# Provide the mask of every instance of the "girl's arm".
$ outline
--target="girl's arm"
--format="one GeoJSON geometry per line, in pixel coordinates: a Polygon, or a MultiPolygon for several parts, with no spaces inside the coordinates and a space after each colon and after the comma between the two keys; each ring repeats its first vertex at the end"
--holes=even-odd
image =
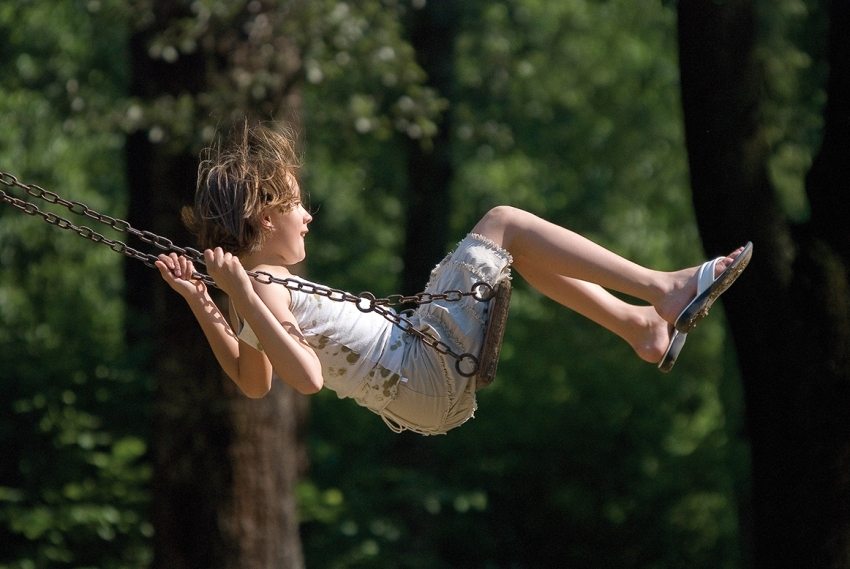
{"type": "Polygon", "coordinates": [[[239,344],[243,356],[239,362],[239,378],[250,378],[252,385],[260,383],[267,392],[271,385],[272,369],[285,382],[303,394],[311,394],[320,390],[323,385],[321,364],[315,352],[306,342],[290,309],[290,293],[283,286],[262,284],[250,279],[238,259],[220,248],[205,251],[205,262],[210,274],[228,295],[235,310],[251,327],[262,345],[263,352],[259,352],[243,343],[239,344]]]}
{"type": "MultiPolygon", "coordinates": [[[[204,283],[190,279],[194,271],[192,264],[188,259],[173,254],[169,256],[161,255],[156,265],[165,281],[185,299],[201,327],[212,349],[219,364],[245,395],[254,398],[264,396],[271,388],[273,364],[264,352],[260,352],[237,340],[233,330],[209,295],[204,283]]],[[[250,298],[244,308],[237,305],[237,309],[248,317],[252,328],[265,330],[257,333],[264,345],[271,347],[274,360],[280,360],[280,351],[270,337],[265,339],[267,326],[260,324],[269,314],[257,317],[256,312],[270,312],[267,310],[248,308],[251,302],[250,298]]],[[[314,380],[291,382],[289,375],[277,374],[301,393],[314,393],[322,387],[320,366],[314,352],[305,344],[298,351],[309,350],[315,360],[312,378],[318,377],[318,381],[314,380]]],[[[278,327],[283,327],[278,321],[278,327]]]]}
{"type": "Polygon", "coordinates": [[[260,343],[263,351],[259,351],[241,342],[240,375],[266,378],[267,383],[266,392],[269,388],[273,369],[282,380],[303,394],[311,394],[319,391],[323,385],[321,365],[314,351],[306,342],[289,308],[290,292],[280,285],[268,285],[254,282],[251,291],[231,297],[231,301],[236,313],[250,325],[260,343]]]}
{"type": "Polygon", "coordinates": [[[228,376],[234,379],[238,376],[239,342],[224,316],[210,296],[204,282],[192,279],[194,268],[192,263],[186,258],[172,253],[171,255],[161,255],[155,264],[164,280],[185,299],[200,326],[219,364],[228,376]]]}

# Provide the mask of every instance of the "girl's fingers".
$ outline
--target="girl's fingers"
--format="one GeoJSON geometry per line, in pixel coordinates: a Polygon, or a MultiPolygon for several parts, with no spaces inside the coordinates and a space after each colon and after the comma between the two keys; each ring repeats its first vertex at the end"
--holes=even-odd
{"type": "Polygon", "coordinates": [[[174,269],[173,266],[169,266],[169,260],[160,258],[154,263],[163,278],[168,281],[173,281],[179,276],[174,269]]]}
{"type": "Polygon", "coordinates": [[[168,255],[164,254],[159,255],[155,264],[160,271],[165,276],[169,276],[177,279],[181,279],[189,280],[195,273],[192,261],[186,257],[172,253],[168,255]]]}
{"type": "Polygon", "coordinates": [[[157,261],[155,261],[155,265],[163,276],[170,274],[171,268],[171,262],[170,258],[165,255],[160,254],[157,261]]]}

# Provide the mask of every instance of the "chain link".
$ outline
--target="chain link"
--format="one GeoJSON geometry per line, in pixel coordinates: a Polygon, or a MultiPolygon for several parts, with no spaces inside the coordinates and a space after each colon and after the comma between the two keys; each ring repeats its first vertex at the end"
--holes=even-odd
{"type": "MultiPolygon", "coordinates": [[[[86,226],[79,226],[67,219],[52,213],[43,211],[34,204],[13,196],[0,189],[0,200],[31,216],[39,217],[47,223],[73,232],[83,238],[108,247],[115,252],[122,254],[130,258],[138,260],[150,267],[154,267],[157,256],[136,249],[119,240],[111,239],[86,226]]],[[[216,286],[214,280],[208,275],[197,272],[192,277],[210,286],[216,286]]]]}
{"type": "MultiPolygon", "coordinates": [[[[470,291],[451,290],[440,293],[421,292],[410,295],[393,294],[383,298],[378,298],[370,292],[364,292],[359,295],[293,278],[280,278],[263,271],[246,271],[250,277],[263,284],[279,284],[290,290],[323,296],[333,301],[353,303],[362,313],[374,312],[405,332],[417,338],[440,354],[447,355],[455,359],[455,369],[463,376],[470,377],[478,373],[479,359],[471,353],[457,353],[447,344],[429,332],[416,328],[409,318],[387,307],[405,304],[423,305],[438,301],[457,302],[468,296],[482,302],[490,301],[495,294],[493,287],[485,282],[474,283],[470,291]]],[[[72,213],[83,216],[108,226],[118,232],[131,235],[146,243],[166,252],[174,252],[200,264],[205,265],[203,254],[195,248],[178,246],[169,239],[149,231],[138,230],[125,220],[97,212],[82,202],[68,200],[37,185],[21,183],[14,175],[0,170],[0,184],[21,189],[30,196],[65,208],[72,213]]],[[[55,214],[43,211],[34,204],[11,195],[0,188],[0,200],[29,215],[39,217],[49,224],[71,231],[84,238],[108,247],[116,252],[140,261],[153,268],[158,257],[134,248],[119,240],[111,239],[86,226],[76,225],[69,220],[55,214]]],[[[206,286],[218,287],[210,275],[195,271],[192,277],[203,282],[206,286]]]]}

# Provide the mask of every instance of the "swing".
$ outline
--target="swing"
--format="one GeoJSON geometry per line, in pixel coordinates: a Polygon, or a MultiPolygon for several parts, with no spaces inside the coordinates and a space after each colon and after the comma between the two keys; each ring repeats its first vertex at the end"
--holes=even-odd
{"type": "MultiPolygon", "coordinates": [[[[289,278],[280,279],[264,271],[247,271],[248,276],[263,284],[279,284],[289,289],[322,296],[334,301],[353,302],[361,312],[375,312],[407,333],[413,335],[438,352],[454,358],[457,373],[474,379],[476,390],[487,387],[495,378],[510,303],[511,287],[509,278],[499,281],[494,287],[484,282],[475,283],[469,291],[452,290],[439,293],[422,292],[407,296],[398,293],[381,299],[369,292],[354,295],[341,290],[289,278]],[[478,355],[454,352],[447,344],[426,330],[417,329],[409,319],[387,307],[407,303],[420,305],[436,301],[456,302],[467,296],[481,302],[488,302],[486,330],[482,347],[478,355]]],[[[0,183],[9,188],[17,187],[31,196],[51,204],[57,204],[74,213],[104,224],[119,232],[131,235],[163,251],[185,256],[197,264],[204,265],[203,254],[195,248],[178,246],[169,239],[151,232],[136,229],[127,221],[97,212],[79,201],[69,201],[54,193],[35,185],[22,183],[12,174],[0,170],[0,183]]],[[[47,223],[73,232],[81,237],[106,246],[116,252],[140,261],[153,268],[158,256],[134,248],[119,240],[111,239],[85,226],[77,225],[58,215],[41,210],[33,203],[11,195],[0,188],[0,200],[29,215],[39,217],[47,223]]],[[[197,271],[191,276],[208,286],[217,287],[216,282],[208,275],[197,271]]]]}
{"type": "Polygon", "coordinates": [[[478,360],[478,369],[476,377],[476,391],[488,386],[494,381],[500,355],[502,342],[508,314],[512,289],[510,279],[503,279],[497,284],[488,308],[487,323],[483,345],[478,360]]]}

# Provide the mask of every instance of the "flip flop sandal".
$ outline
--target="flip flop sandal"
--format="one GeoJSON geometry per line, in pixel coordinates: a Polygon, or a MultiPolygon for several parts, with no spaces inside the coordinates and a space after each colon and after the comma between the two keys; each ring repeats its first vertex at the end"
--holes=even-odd
{"type": "Polygon", "coordinates": [[[681,333],[674,328],[668,347],[658,365],[658,369],[663,373],[667,373],[671,371],[686,341],[687,334],[681,333]]]}
{"type": "Polygon", "coordinates": [[[697,295],[685,308],[676,319],[675,328],[681,333],[686,334],[692,330],[701,319],[708,315],[709,310],[718,297],[726,291],[740,275],[751,260],[753,247],[752,242],[748,242],[742,251],[734,260],[716,279],[713,277],[716,264],[722,257],[703,263],[700,267],[698,272],[697,295]]]}

